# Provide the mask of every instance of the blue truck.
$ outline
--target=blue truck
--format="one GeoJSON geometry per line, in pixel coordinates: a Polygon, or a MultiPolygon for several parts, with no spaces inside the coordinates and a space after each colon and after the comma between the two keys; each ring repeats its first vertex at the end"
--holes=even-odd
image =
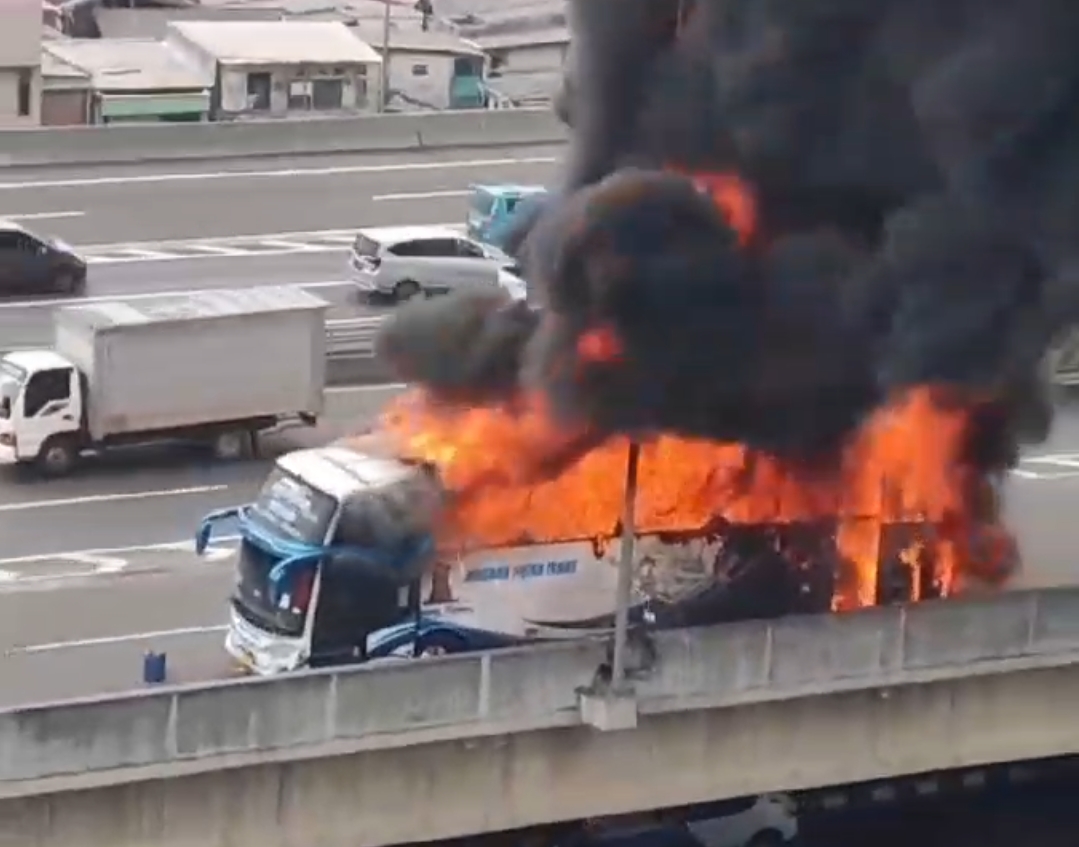
{"type": "Polygon", "coordinates": [[[467,231],[470,236],[482,242],[503,249],[506,237],[519,216],[526,213],[533,204],[541,201],[547,191],[543,186],[511,184],[473,184],[469,191],[469,207],[467,219],[467,231]]]}

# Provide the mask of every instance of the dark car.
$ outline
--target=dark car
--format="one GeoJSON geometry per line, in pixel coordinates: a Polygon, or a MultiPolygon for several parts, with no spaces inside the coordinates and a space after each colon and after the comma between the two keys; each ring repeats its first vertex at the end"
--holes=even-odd
{"type": "Polygon", "coordinates": [[[86,286],[87,269],[86,262],[69,246],[57,240],[41,238],[15,223],[0,221],[0,294],[30,294],[53,293],[68,295],[82,294],[86,286]]]}

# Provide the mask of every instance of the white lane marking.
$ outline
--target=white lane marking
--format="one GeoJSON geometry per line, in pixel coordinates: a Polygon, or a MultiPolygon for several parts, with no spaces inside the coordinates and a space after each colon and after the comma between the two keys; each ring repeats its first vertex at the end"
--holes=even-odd
{"type": "MultiPolygon", "coordinates": [[[[163,297],[176,297],[189,295],[194,290],[209,290],[207,289],[183,289],[131,294],[118,294],[73,298],[59,298],[44,300],[28,300],[4,302],[0,303],[0,310],[11,310],[37,307],[51,309],[62,305],[105,302],[150,300],[163,297]]],[[[326,280],[285,284],[307,289],[316,289],[352,286],[352,282],[348,280],[326,280]]]]}
{"type": "Polygon", "coordinates": [[[450,169],[504,167],[537,164],[553,164],[559,161],[556,157],[538,156],[487,159],[411,162],[376,165],[334,166],[316,168],[291,168],[272,170],[182,172],[100,177],[85,177],[0,183],[0,190],[11,191],[45,188],[72,188],[110,185],[151,184],[174,182],[193,182],[217,180],[228,180],[320,177],[329,176],[393,173],[450,169]]]}
{"type": "Polygon", "coordinates": [[[75,211],[64,211],[44,212],[13,214],[6,214],[0,215],[0,218],[17,221],[25,221],[62,219],[82,217],[87,214],[82,211],[75,211]]]}
{"type": "MultiPolygon", "coordinates": [[[[75,248],[89,264],[122,264],[152,261],[185,261],[208,258],[254,258],[303,253],[333,253],[345,251],[355,239],[356,230],[321,230],[205,238],[83,245],[75,248]]],[[[451,228],[463,231],[465,227],[458,223],[435,223],[426,226],[451,228]]]]}
{"type": "MultiPolygon", "coordinates": [[[[43,588],[57,591],[66,584],[79,583],[125,574],[156,573],[165,570],[179,570],[192,566],[190,561],[175,562],[173,567],[152,558],[148,561],[140,562],[137,554],[174,552],[184,554],[189,557],[194,555],[194,541],[185,541],[133,547],[76,551],[53,554],[37,554],[0,560],[0,590],[5,593],[43,588]],[[45,572],[34,572],[41,567],[45,572]]],[[[235,551],[232,542],[237,541],[240,536],[222,536],[211,543],[196,560],[199,565],[216,564],[229,560],[235,551]]]]}
{"type": "MultiPolygon", "coordinates": [[[[195,543],[191,540],[184,540],[151,544],[106,548],[91,548],[82,550],[37,554],[16,557],[0,558],[0,566],[8,567],[20,565],[37,564],[77,557],[87,558],[116,557],[144,552],[167,552],[172,551],[193,553],[195,543]]],[[[213,544],[218,545],[240,541],[240,535],[227,535],[214,538],[213,544]]],[[[223,558],[214,555],[214,559],[223,558]]]]}
{"type": "MultiPolygon", "coordinates": [[[[130,248],[159,248],[182,247],[194,244],[220,244],[255,243],[265,239],[278,239],[348,237],[350,242],[355,237],[356,229],[332,229],[334,230],[293,231],[186,238],[125,242],[80,244],[74,246],[77,251],[104,251],[130,248]]],[[[442,227],[459,226],[459,224],[426,224],[427,226],[442,227]]]]}
{"type": "Polygon", "coordinates": [[[163,253],[156,251],[137,248],[126,248],[124,252],[128,254],[134,259],[144,261],[150,260],[155,261],[173,258],[168,254],[163,253]]]}
{"type": "Polygon", "coordinates": [[[314,245],[287,241],[276,239],[264,239],[254,243],[260,246],[265,245],[280,249],[286,252],[324,252],[328,250],[338,251],[342,248],[338,245],[314,245]]]}
{"type": "Polygon", "coordinates": [[[0,504],[0,512],[12,512],[71,506],[77,506],[100,503],[120,502],[150,498],[175,497],[224,491],[228,489],[228,485],[207,485],[183,488],[88,495],[78,497],[60,498],[32,501],[0,504]]]}
{"type": "Polygon", "coordinates": [[[215,626],[201,626],[100,637],[13,647],[6,649],[4,655],[35,654],[80,648],[87,648],[120,644],[135,641],[142,641],[177,638],[187,636],[225,632],[227,625],[217,625],[215,626]]]}
{"type": "MultiPolygon", "coordinates": [[[[230,248],[213,244],[198,243],[200,244],[192,244],[185,246],[184,250],[195,250],[205,252],[210,255],[217,256],[225,256],[227,257],[235,255],[234,250],[230,248]]],[[[94,257],[85,257],[91,260],[94,257]]]]}
{"type": "Polygon", "coordinates": [[[400,201],[457,197],[467,196],[470,193],[466,190],[442,190],[440,191],[417,192],[407,193],[395,193],[376,195],[371,196],[371,200],[375,202],[400,201]]]}
{"type": "Polygon", "coordinates": [[[188,261],[205,259],[254,258],[313,253],[339,253],[346,249],[342,246],[326,245],[317,246],[311,245],[293,245],[287,248],[279,245],[268,250],[245,249],[241,247],[225,250],[215,253],[180,253],[148,255],[143,251],[119,250],[113,255],[85,256],[87,263],[93,265],[109,265],[153,262],[188,261]]]}

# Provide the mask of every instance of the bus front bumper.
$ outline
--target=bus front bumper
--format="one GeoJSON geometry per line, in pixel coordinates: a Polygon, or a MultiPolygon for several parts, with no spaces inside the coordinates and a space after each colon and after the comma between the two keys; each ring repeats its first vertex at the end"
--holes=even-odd
{"type": "Polygon", "coordinates": [[[260,676],[272,676],[297,670],[306,664],[309,653],[305,637],[294,638],[270,633],[258,629],[237,612],[234,606],[230,606],[230,617],[225,640],[225,650],[245,670],[260,676]]]}

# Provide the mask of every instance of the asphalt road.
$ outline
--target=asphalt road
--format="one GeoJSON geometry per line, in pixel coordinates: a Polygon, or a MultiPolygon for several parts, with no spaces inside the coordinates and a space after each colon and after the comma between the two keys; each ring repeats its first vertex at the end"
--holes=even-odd
{"type": "MultiPolygon", "coordinates": [[[[142,652],[150,648],[168,653],[171,679],[181,681],[228,677],[232,672],[221,648],[226,597],[235,578],[227,561],[232,542],[225,540],[209,559],[197,559],[189,549],[193,528],[208,510],[249,500],[265,475],[267,460],[232,466],[211,465],[198,457],[166,454],[93,466],[76,478],[60,482],[0,481],[0,536],[6,540],[0,570],[0,706],[128,689],[140,685],[142,652]]],[[[1018,528],[1028,565],[1016,587],[1063,585],[1075,581],[1079,529],[1070,512],[1079,494],[1079,412],[1062,413],[1054,437],[1024,461],[1010,483],[1009,510],[1012,525],[1018,528]]],[[[335,392],[329,421],[317,431],[285,434],[270,446],[271,452],[322,442],[357,431],[397,389],[367,389],[335,392]]]]}
{"type": "MultiPolygon", "coordinates": [[[[552,178],[560,148],[549,146],[431,153],[299,157],[238,162],[20,170],[17,178],[0,181],[0,218],[11,218],[41,235],[58,238],[78,248],[91,260],[86,298],[135,298],[200,289],[245,287],[272,284],[302,284],[316,291],[332,303],[331,318],[368,314],[345,281],[347,246],[355,229],[365,226],[413,224],[464,224],[468,186],[473,182],[502,181],[544,184],[552,178]]],[[[51,311],[60,299],[0,299],[0,348],[37,345],[51,336],[51,311]]]]}
{"type": "Polygon", "coordinates": [[[486,181],[544,183],[551,177],[560,146],[544,146],[412,153],[325,155],[220,163],[210,162],[23,170],[13,179],[0,181],[0,216],[22,218],[27,226],[58,237],[76,245],[333,229],[380,224],[432,223],[464,220],[464,194],[471,183],[486,181]]]}

